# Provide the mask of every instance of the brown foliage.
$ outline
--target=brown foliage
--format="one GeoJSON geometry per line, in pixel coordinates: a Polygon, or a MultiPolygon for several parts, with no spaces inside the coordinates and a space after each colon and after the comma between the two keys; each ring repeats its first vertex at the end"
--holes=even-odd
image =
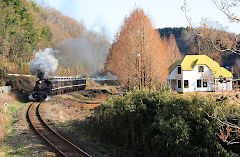
{"type": "MultiPolygon", "coordinates": [[[[238,45],[239,41],[239,37],[235,36],[237,34],[225,32],[223,28],[216,30],[218,29],[213,29],[213,27],[209,26],[207,22],[205,22],[198,28],[194,27],[193,24],[187,14],[190,8],[189,7],[187,3],[187,0],[184,0],[183,4],[181,8],[185,15],[187,21],[190,26],[188,29],[192,31],[198,36],[197,41],[198,39],[197,44],[191,46],[192,49],[191,52],[195,51],[201,53],[200,51],[201,51],[212,58],[217,61],[221,64],[222,63],[222,59],[221,59],[223,55],[228,55],[229,53],[233,53],[239,55],[240,55],[238,45]],[[196,49],[193,48],[198,48],[196,49]]],[[[236,15],[232,10],[234,8],[239,7],[239,3],[240,4],[238,0],[213,0],[213,2],[217,8],[225,14],[231,22],[234,22],[239,23],[239,19],[236,15]]]]}
{"type": "Polygon", "coordinates": [[[80,37],[84,29],[84,27],[82,23],[78,22],[74,19],[64,15],[59,11],[53,8],[46,6],[42,5],[40,10],[39,12],[33,11],[37,23],[41,23],[50,28],[52,34],[51,41],[52,43],[56,43],[70,38],[75,38],[80,37]]]}
{"type": "Polygon", "coordinates": [[[159,32],[153,28],[150,19],[147,17],[142,9],[134,9],[130,16],[125,18],[124,24],[121,29],[121,32],[117,36],[110,50],[105,67],[105,71],[110,71],[115,73],[125,86],[132,88],[136,86],[140,87],[153,87],[159,84],[159,83],[163,83],[168,75],[168,67],[174,62],[181,57],[180,53],[177,46],[174,36],[172,35],[169,40],[167,38],[161,39],[159,32]]]}

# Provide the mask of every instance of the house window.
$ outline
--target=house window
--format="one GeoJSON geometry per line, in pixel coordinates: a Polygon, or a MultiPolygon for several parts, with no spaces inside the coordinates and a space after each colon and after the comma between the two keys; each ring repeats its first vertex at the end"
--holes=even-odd
{"type": "Polygon", "coordinates": [[[207,81],[205,79],[203,82],[203,87],[207,87],[207,81]]]}
{"type": "Polygon", "coordinates": [[[189,88],[189,81],[188,80],[184,80],[184,88],[189,88]]]}
{"type": "Polygon", "coordinates": [[[198,66],[198,72],[204,72],[204,67],[202,66],[198,66]]]}
{"type": "Polygon", "coordinates": [[[178,67],[178,74],[181,74],[181,69],[182,71],[181,67],[178,67]]]}
{"type": "Polygon", "coordinates": [[[178,88],[181,88],[181,80],[178,80],[178,88]]]}
{"type": "Polygon", "coordinates": [[[202,87],[202,84],[201,86],[202,82],[201,80],[197,80],[197,87],[200,88],[202,87]]]}

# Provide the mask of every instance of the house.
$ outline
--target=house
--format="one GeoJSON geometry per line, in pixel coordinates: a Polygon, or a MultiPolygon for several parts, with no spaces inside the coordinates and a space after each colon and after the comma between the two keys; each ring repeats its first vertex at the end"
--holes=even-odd
{"type": "Polygon", "coordinates": [[[170,72],[169,77],[167,80],[167,86],[171,86],[172,89],[177,91],[180,92],[190,92],[197,91],[201,92],[206,91],[225,91],[232,90],[232,80],[233,76],[231,72],[222,67],[220,67],[218,63],[212,60],[212,59],[205,55],[186,55],[184,59],[176,61],[175,63],[170,66],[169,71],[170,72]]]}

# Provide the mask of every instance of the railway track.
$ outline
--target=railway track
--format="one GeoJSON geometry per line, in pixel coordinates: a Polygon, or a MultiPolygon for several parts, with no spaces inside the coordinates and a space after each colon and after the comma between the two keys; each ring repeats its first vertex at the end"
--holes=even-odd
{"type": "Polygon", "coordinates": [[[91,157],[91,155],[90,155],[81,149],[77,147],[77,146],[70,142],[55,131],[41,118],[41,114],[39,112],[39,108],[41,104],[42,103],[37,103],[35,102],[30,105],[28,110],[27,113],[27,117],[30,124],[37,133],[37,134],[55,150],[58,155],[66,157],[91,157]]]}

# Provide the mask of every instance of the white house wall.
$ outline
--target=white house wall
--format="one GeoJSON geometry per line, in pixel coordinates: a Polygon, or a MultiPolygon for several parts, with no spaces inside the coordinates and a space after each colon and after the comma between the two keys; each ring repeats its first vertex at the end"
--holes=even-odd
{"type": "MultiPolygon", "coordinates": [[[[177,83],[178,80],[182,80],[182,73],[180,74],[178,74],[178,67],[179,67],[181,66],[176,66],[172,72],[170,73],[169,78],[171,80],[176,80],[176,83],[174,87],[171,87],[174,89],[179,92],[183,92],[183,89],[182,88],[178,88],[177,83]]],[[[182,84],[183,86],[183,83],[182,84]]]]}
{"type": "Polygon", "coordinates": [[[185,92],[202,91],[215,91],[214,86],[215,88],[213,81],[214,83],[214,78],[213,78],[211,70],[205,65],[196,65],[193,70],[189,71],[182,71],[181,74],[178,74],[177,71],[179,66],[176,66],[172,72],[170,73],[169,77],[170,83],[172,79],[173,80],[176,80],[175,86],[174,87],[172,86],[173,89],[179,92],[185,92]],[[207,87],[203,87],[203,73],[206,77],[207,75],[208,80],[207,87]],[[197,80],[202,80],[202,87],[197,88],[197,80]],[[188,80],[189,85],[188,88],[184,88],[184,80],[188,80]],[[204,72],[198,72],[198,68],[199,66],[203,66],[204,68],[204,72]],[[178,88],[177,84],[178,80],[181,80],[181,87],[183,88],[178,88]]]}
{"type": "Polygon", "coordinates": [[[233,90],[232,85],[232,78],[231,78],[226,79],[230,82],[223,83],[219,82],[219,79],[215,79],[215,91],[223,91],[228,90],[226,91],[233,90]]]}
{"type": "Polygon", "coordinates": [[[193,70],[189,71],[185,71],[181,72],[183,73],[183,81],[182,81],[184,84],[184,80],[188,80],[189,82],[189,88],[184,88],[184,86],[182,86],[183,88],[183,92],[201,91],[213,91],[213,85],[214,84],[210,83],[214,81],[214,77],[212,80],[208,80],[207,85],[207,87],[203,87],[203,73],[206,77],[207,75],[207,78],[211,78],[212,73],[210,69],[209,70],[208,66],[204,65],[196,65],[193,70]],[[197,80],[202,80],[202,84],[201,82],[202,87],[197,88],[197,80]],[[204,72],[202,73],[203,72],[198,72],[198,68],[199,66],[203,66],[204,68],[204,72]]]}
{"type": "Polygon", "coordinates": [[[200,65],[196,65],[193,70],[185,71],[181,71],[181,74],[178,74],[178,67],[180,67],[181,66],[176,66],[169,76],[168,85],[170,84],[172,88],[173,89],[179,92],[190,92],[197,91],[201,92],[208,91],[221,91],[232,90],[232,78],[228,78],[226,79],[230,82],[222,82],[224,83],[219,82],[219,79],[215,79],[215,78],[212,73],[212,72],[207,65],[200,65]],[[198,70],[199,66],[203,66],[204,68],[204,72],[198,72],[198,70]],[[184,80],[188,80],[188,88],[184,88],[184,80]],[[206,79],[207,79],[207,87],[203,87],[203,80],[206,79]],[[197,87],[197,80],[201,80],[201,87],[197,87]],[[178,80],[181,80],[181,88],[178,88],[178,80]]]}
{"type": "Polygon", "coordinates": [[[178,67],[179,67],[181,66],[176,66],[172,72],[170,74],[169,78],[171,79],[175,79],[179,80],[182,79],[182,74],[178,74],[177,72],[179,71],[177,71],[178,67]]]}

